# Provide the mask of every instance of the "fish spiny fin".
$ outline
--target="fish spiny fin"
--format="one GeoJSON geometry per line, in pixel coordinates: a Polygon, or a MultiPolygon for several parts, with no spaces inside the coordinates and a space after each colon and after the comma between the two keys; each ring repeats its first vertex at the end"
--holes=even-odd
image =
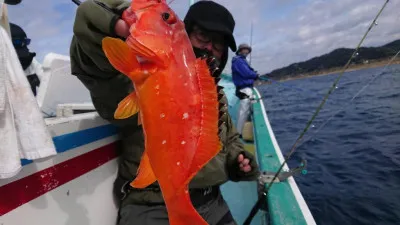
{"type": "Polygon", "coordinates": [[[156,181],[156,178],[151,167],[149,158],[146,152],[146,150],[143,154],[138,170],[138,173],[136,178],[132,181],[130,185],[135,188],[144,188],[148,186],[156,181]]]}
{"type": "Polygon", "coordinates": [[[117,119],[124,119],[128,118],[133,115],[139,112],[139,106],[137,97],[135,91],[133,91],[119,103],[117,108],[114,114],[114,118],[117,119]]]}
{"type": "Polygon", "coordinates": [[[102,47],[105,54],[109,61],[115,69],[126,75],[134,74],[139,73],[141,68],[139,63],[133,50],[122,40],[117,38],[105,37],[102,41],[102,47]]]}
{"type": "Polygon", "coordinates": [[[214,79],[210,74],[210,72],[205,60],[200,59],[196,59],[196,71],[199,79],[200,95],[201,100],[204,105],[203,112],[202,125],[200,133],[199,141],[197,146],[197,150],[194,156],[190,169],[188,173],[188,180],[184,183],[188,184],[193,176],[207,163],[214,157],[218,154],[222,147],[218,134],[219,106],[218,96],[217,91],[217,87],[215,83],[214,79]]]}

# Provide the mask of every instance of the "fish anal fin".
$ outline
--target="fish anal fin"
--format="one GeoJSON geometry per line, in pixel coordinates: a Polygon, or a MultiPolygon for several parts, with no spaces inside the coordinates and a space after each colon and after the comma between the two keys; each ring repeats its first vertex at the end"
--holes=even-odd
{"type": "Polygon", "coordinates": [[[137,97],[135,91],[133,91],[119,103],[117,109],[114,114],[114,118],[117,119],[124,119],[128,118],[133,115],[139,112],[139,106],[137,97]]]}
{"type": "Polygon", "coordinates": [[[147,151],[145,151],[142,156],[142,158],[138,169],[138,173],[136,178],[132,181],[130,185],[135,188],[144,188],[148,186],[156,181],[156,178],[152,169],[149,158],[146,152],[147,151]]]}
{"type": "Polygon", "coordinates": [[[205,60],[200,59],[196,59],[196,71],[199,78],[199,83],[201,91],[200,96],[201,100],[206,107],[203,108],[203,118],[201,130],[199,140],[197,146],[197,150],[193,158],[193,160],[188,173],[188,179],[184,184],[188,184],[190,181],[201,168],[213,158],[217,155],[222,148],[222,145],[219,139],[218,133],[219,107],[217,88],[214,79],[210,74],[210,72],[205,60]]]}

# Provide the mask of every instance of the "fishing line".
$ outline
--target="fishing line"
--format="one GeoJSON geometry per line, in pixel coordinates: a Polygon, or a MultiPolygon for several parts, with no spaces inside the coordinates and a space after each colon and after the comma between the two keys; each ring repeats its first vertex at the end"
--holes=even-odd
{"type": "Polygon", "coordinates": [[[355,49],[352,55],[347,62],[338,76],[335,80],[331,87],[326,94],[309,121],[307,122],[306,126],[299,136],[296,140],[288,154],[286,156],[283,162],[274,176],[267,186],[264,193],[263,192],[252,209],[249,215],[245,220],[244,225],[249,225],[254,217],[257,213],[261,206],[261,203],[268,194],[269,190],[287,162],[295,151],[297,146],[304,136],[323,107],[331,93],[333,92],[344,73],[348,68],[352,60],[358,52],[358,50],[368,34],[376,23],[376,21],[381,14],[384,9],[389,1],[390,0],[386,0],[382,7],[370,25],[362,38],[355,49]]]}
{"type": "Polygon", "coordinates": [[[303,89],[300,88],[292,85],[285,84],[276,80],[266,77],[259,77],[259,80],[266,81],[271,81],[271,82],[276,84],[280,86],[295,90],[301,92],[307,93],[317,96],[318,94],[318,93],[303,89]]]}
{"type": "Polygon", "coordinates": [[[297,146],[299,147],[304,144],[310,140],[324,127],[328,124],[330,120],[331,120],[339,113],[346,110],[346,108],[350,106],[355,99],[368,87],[379,77],[387,73],[386,72],[385,70],[392,64],[396,57],[400,54],[400,49],[391,59],[385,66],[381,71],[380,73],[372,77],[367,84],[360,89],[351,99],[348,103],[348,104],[342,107],[337,111],[330,117],[315,131],[313,135],[306,139],[300,144],[297,146]]]}

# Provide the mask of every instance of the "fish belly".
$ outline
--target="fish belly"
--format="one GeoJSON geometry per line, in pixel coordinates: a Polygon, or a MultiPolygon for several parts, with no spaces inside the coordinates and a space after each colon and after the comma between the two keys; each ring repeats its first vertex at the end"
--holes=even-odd
{"type": "Polygon", "coordinates": [[[218,98],[214,80],[209,74],[207,66],[204,61],[197,60],[196,65],[196,76],[181,81],[178,76],[174,79],[169,76],[155,76],[146,81],[146,86],[141,87],[141,96],[140,101],[144,103],[141,107],[142,122],[145,134],[145,146],[153,172],[159,183],[165,200],[171,225],[190,224],[207,224],[197,212],[192,205],[188,191],[188,185],[190,181],[206,163],[218,153],[221,147],[218,135],[218,98]],[[200,75],[199,71],[205,73],[200,75]]]}

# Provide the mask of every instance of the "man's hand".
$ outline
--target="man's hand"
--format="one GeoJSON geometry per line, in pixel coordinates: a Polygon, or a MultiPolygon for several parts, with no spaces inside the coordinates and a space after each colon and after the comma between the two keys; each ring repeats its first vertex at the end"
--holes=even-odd
{"type": "Polygon", "coordinates": [[[129,28],[130,28],[129,26],[124,20],[120,19],[116,22],[115,27],[115,32],[119,37],[126,38],[128,37],[130,33],[129,32],[129,28]]]}
{"type": "Polygon", "coordinates": [[[239,154],[238,158],[237,158],[239,165],[240,170],[246,173],[251,171],[252,169],[250,163],[250,159],[246,158],[245,157],[243,154],[239,154]]]}
{"type": "Polygon", "coordinates": [[[251,153],[244,150],[237,155],[233,157],[228,165],[229,180],[237,182],[238,181],[247,181],[256,180],[259,175],[259,171],[257,163],[254,157],[251,153]]]}

